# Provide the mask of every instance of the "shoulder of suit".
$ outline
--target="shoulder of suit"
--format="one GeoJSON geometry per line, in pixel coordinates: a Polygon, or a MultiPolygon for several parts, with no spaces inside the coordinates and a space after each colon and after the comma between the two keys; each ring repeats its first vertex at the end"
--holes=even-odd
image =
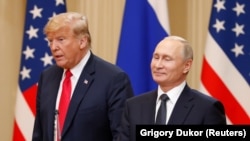
{"type": "Polygon", "coordinates": [[[152,99],[157,97],[157,92],[158,91],[154,90],[152,91],[151,91],[139,94],[140,95],[136,95],[128,99],[128,101],[136,102],[139,101],[143,101],[148,99],[152,99]]]}

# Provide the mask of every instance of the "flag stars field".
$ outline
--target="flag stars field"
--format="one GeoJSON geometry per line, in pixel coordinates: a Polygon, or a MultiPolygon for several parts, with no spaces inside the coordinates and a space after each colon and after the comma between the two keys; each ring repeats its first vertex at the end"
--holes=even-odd
{"type": "Polygon", "coordinates": [[[27,45],[26,50],[23,51],[24,56],[25,54],[25,59],[28,60],[30,58],[34,58],[34,53],[35,49],[33,47],[32,49],[28,46],[27,45]]]}
{"type": "Polygon", "coordinates": [[[37,17],[43,18],[42,17],[41,13],[43,9],[44,8],[39,8],[35,5],[34,4],[34,9],[29,12],[32,14],[33,14],[33,19],[35,19],[37,17]]]}
{"type": "Polygon", "coordinates": [[[244,25],[240,25],[237,23],[235,23],[235,27],[231,30],[234,31],[237,37],[241,34],[245,34],[244,30],[243,32],[244,25]]]}
{"type": "Polygon", "coordinates": [[[224,11],[226,9],[224,5],[225,3],[225,1],[224,0],[220,1],[222,0],[217,0],[217,2],[214,6],[217,10],[217,12],[221,12],[219,11],[223,9],[224,11]]]}
{"type": "Polygon", "coordinates": [[[225,30],[225,29],[224,25],[225,21],[220,21],[217,19],[216,18],[216,22],[213,26],[216,30],[217,33],[221,32],[219,31],[221,30],[225,30]]]}
{"type": "Polygon", "coordinates": [[[244,4],[240,5],[237,1],[236,3],[236,7],[233,8],[233,11],[235,11],[238,17],[239,15],[240,17],[241,12],[243,14],[245,14],[244,7],[246,6],[244,4]]]}
{"type": "Polygon", "coordinates": [[[29,78],[27,79],[31,78],[30,75],[31,69],[28,69],[24,66],[23,65],[22,71],[20,73],[22,77],[22,80],[26,80],[24,79],[29,78]]]}
{"type": "Polygon", "coordinates": [[[44,57],[41,58],[41,62],[42,60],[44,65],[42,66],[46,67],[48,65],[53,65],[53,61],[52,63],[53,57],[46,52],[44,56],[44,57]]]}
{"type": "Polygon", "coordinates": [[[56,6],[61,5],[59,4],[65,5],[64,0],[56,0],[56,6]]]}
{"type": "Polygon", "coordinates": [[[235,53],[235,57],[238,57],[240,55],[244,55],[243,48],[245,47],[242,45],[238,45],[236,42],[235,45],[233,49],[231,51],[235,53]]]}
{"type": "Polygon", "coordinates": [[[32,39],[34,36],[34,38],[38,38],[37,32],[40,30],[37,28],[35,28],[31,25],[29,30],[25,32],[29,35],[29,39],[32,39]]]}
{"type": "Polygon", "coordinates": [[[52,15],[52,16],[47,19],[49,20],[53,17],[57,15],[54,11],[52,15]]]}

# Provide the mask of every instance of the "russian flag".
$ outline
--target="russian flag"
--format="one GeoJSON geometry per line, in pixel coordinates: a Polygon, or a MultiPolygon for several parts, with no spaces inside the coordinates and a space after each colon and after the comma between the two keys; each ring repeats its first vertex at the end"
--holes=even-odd
{"type": "Polygon", "coordinates": [[[129,76],[131,80],[134,89],[135,95],[157,88],[157,84],[153,80],[151,75],[150,64],[153,52],[155,47],[160,40],[169,35],[170,32],[169,27],[167,4],[167,0],[126,0],[123,19],[120,39],[117,60],[117,65],[123,69],[129,76]]]}

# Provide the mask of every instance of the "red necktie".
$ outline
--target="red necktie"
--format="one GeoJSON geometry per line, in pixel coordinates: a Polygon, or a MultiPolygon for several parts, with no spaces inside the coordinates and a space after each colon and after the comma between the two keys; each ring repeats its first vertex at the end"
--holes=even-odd
{"type": "Polygon", "coordinates": [[[70,77],[72,76],[72,72],[71,74],[70,70],[67,70],[66,72],[66,76],[63,82],[62,90],[59,106],[59,125],[61,133],[64,125],[64,123],[66,116],[69,104],[71,95],[71,82],[70,77]]]}

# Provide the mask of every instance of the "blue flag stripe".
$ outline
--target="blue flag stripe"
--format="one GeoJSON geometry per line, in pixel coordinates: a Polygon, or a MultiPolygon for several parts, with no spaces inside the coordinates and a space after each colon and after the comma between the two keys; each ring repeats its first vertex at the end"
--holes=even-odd
{"type": "Polygon", "coordinates": [[[156,88],[155,82],[153,82],[150,69],[150,64],[152,56],[153,51],[158,42],[168,35],[167,33],[160,24],[157,18],[157,16],[153,9],[148,2],[149,1],[141,0],[136,1],[130,0],[126,0],[125,8],[120,39],[118,53],[117,61],[117,65],[127,72],[132,82],[133,87],[136,95],[156,88]]]}

